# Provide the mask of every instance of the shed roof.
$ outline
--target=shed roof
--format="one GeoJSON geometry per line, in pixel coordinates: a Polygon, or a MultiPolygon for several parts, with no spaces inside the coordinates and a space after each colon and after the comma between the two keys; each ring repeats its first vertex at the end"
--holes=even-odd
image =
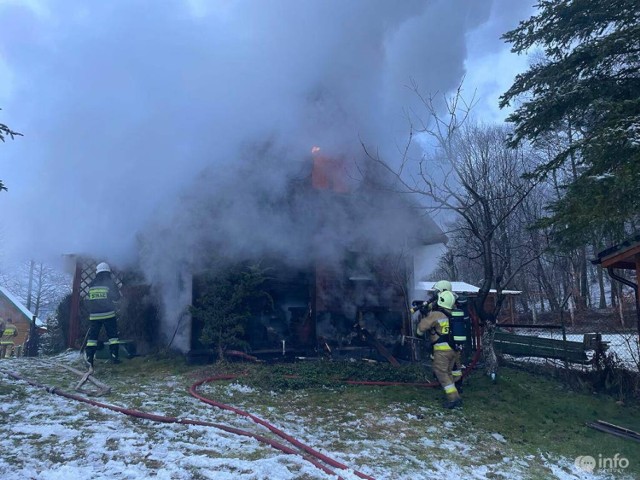
{"type": "Polygon", "coordinates": [[[6,297],[16,308],[22,312],[29,321],[31,321],[33,317],[33,313],[28,310],[18,298],[9,291],[9,290],[2,286],[0,286],[0,293],[6,297]]]}
{"type": "MultiPolygon", "coordinates": [[[[453,291],[457,293],[478,293],[480,289],[479,287],[469,284],[465,282],[455,281],[451,282],[453,291]]],[[[417,288],[421,290],[433,290],[433,286],[437,281],[424,281],[419,283],[418,281],[417,288]]],[[[512,290],[502,290],[502,293],[506,295],[518,295],[522,293],[522,291],[512,290]]],[[[492,293],[496,293],[496,289],[491,289],[490,292],[492,293]]]]}
{"type": "Polygon", "coordinates": [[[637,268],[637,263],[640,256],[640,233],[623,242],[598,253],[596,259],[592,260],[592,264],[601,264],[603,268],[608,268],[629,269],[633,270],[637,268]]]}

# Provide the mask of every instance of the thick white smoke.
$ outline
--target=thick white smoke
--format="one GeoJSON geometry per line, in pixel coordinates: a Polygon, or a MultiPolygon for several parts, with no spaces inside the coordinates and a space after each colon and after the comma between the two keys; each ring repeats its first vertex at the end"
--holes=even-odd
{"type": "MultiPolygon", "coordinates": [[[[361,140],[377,148],[384,158],[394,158],[408,131],[406,111],[421,109],[407,85],[414,80],[424,92],[446,92],[456,87],[465,73],[469,34],[490,20],[512,25],[522,12],[505,23],[511,3],[501,0],[505,15],[492,13],[492,2],[436,0],[271,0],[166,1],[126,0],[103,2],[36,0],[0,3],[0,102],[4,122],[26,135],[1,147],[1,177],[10,190],[0,196],[4,251],[14,256],[49,258],[74,252],[107,259],[119,266],[142,264],[149,281],[173,291],[182,272],[191,270],[212,251],[235,259],[268,253],[299,262],[313,248],[326,247],[325,256],[349,234],[354,221],[335,212],[321,238],[310,240],[304,215],[316,215],[303,198],[290,209],[290,181],[307,172],[311,146],[318,145],[331,156],[362,157],[361,140]]],[[[394,241],[404,219],[371,210],[371,201],[358,220],[359,235],[373,238],[377,247],[394,241]]],[[[167,310],[174,319],[180,310],[166,294],[167,310]]],[[[498,31],[487,48],[500,44],[498,31]]]]}

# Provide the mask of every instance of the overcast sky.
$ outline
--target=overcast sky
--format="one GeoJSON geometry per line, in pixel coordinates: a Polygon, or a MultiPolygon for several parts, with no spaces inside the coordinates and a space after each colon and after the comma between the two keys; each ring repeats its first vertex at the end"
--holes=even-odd
{"type": "MultiPolygon", "coordinates": [[[[82,0],[0,0],[0,121],[25,135],[0,146],[0,176],[10,191],[0,194],[0,232],[4,257],[49,259],[70,252],[88,253],[124,264],[136,259],[140,238],[168,234],[174,225],[197,228],[199,202],[243,195],[242,207],[253,211],[251,227],[263,216],[259,199],[246,200],[266,183],[273,192],[285,188],[282,179],[298,168],[315,144],[329,155],[361,155],[360,139],[378,149],[385,158],[393,158],[408,132],[405,111],[420,109],[407,86],[413,80],[424,93],[449,92],[465,77],[465,94],[477,91],[476,118],[500,122],[506,114],[497,108],[497,98],[526,66],[526,59],[511,54],[499,37],[531,14],[533,0],[165,0],[115,0],[95,3],[82,0]],[[269,155],[254,153],[267,144],[269,155]]],[[[250,237],[254,232],[238,219],[238,210],[231,208],[235,219],[207,226],[235,239],[250,237]]],[[[162,248],[173,248],[164,238],[162,248]]]]}

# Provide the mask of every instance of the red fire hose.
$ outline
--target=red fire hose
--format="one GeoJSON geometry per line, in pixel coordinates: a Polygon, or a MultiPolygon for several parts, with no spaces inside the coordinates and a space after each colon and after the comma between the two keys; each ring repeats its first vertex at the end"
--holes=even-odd
{"type": "MultiPolygon", "coordinates": [[[[297,451],[279,442],[251,432],[221,424],[199,420],[179,418],[148,413],[139,410],[120,407],[100,402],[64,391],[55,387],[50,387],[39,383],[13,372],[4,372],[14,379],[23,381],[35,387],[43,389],[48,392],[73,400],[118,412],[133,417],[164,423],[176,423],[180,424],[213,427],[234,434],[253,438],[286,454],[299,455],[304,459],[327,474],[337,476],[335,472],[321,463],[321,461],[335,468],[347,470],[347,466],[315,450],[262,419],[250,413],[232,406],[217,402],[201,395],[197,392],[197,388],[205,383],[223,380],[234,380],[239,375],[221,375],[204,379],[194,383],[189,390],[191,395],[203,402],[221,409],[230,411],[250,419],[254,422],[265,427],[270,431],[306,453],[302,455],[297,451]]],[[[385,386],[414,386],[435,387],[439,386],[439,382],[421,383],[413,383],[370,381],[349,381],[345,383],[351,384],[385,386]]],[[[463,374],[462,378],[466,377],[477,363],[482,351],[478,348],[470,364],[463,374]]],[[[375,478],[353,469],[354,474],[361,478],[368,480],[375,480],[375,478]]]]}
{"type": "MultiPolygon", "coordinates": [[[[219,375],[200,380],[192,385],[189,390],[191,395],[203,402],[221,409],[233,412],[238,415],[247,417],[256,423],[263,426],[273,433],[277,435],[312,456],[336,468],[347,469],[347,466],[328,457],[296,439],[264,420],[246,411],[211,399],[203,396],[197,392],[197,388],[206,383],[224,380],[233,380],[241,376],[239,375],[219,375]]],[[[349,384],[385,386],[420,386],[433,388],[441,386],[437,381],[428,383],[414,383],[371,381],[345,381],[349,384]]],[[[469,366],[463,373],[462,378],[468,376],[479,360],[481,355],[481,351],[479,348],[474,355],[469,366]]],[[[371,479],[373,478],[359,471],[353,471],[358,477],[365,479],[371,479]]]]}
{"type": "MultiPolygon", "coordinates": [[[[66,392],[55,387],[50,387],[36,382],[13,372],[4,372],[14,379],[23,381],[35,387],[41,388],[50,393],[55,394],[70,399],[121,413],[133,417],[164,423],[176,423],[180,424],[213,427],[234,434],[253,438],[260,442],[268,445],[284,453],[294,455],[299,455],[301,454],[297,451],[281,443],[258,434],[216,423],[191,419],[185,419],[160,415],[152,414],[133,409],[129,409],[96,401],[77,395],[66,392]]],[[[319,462],[314,458],[307,455],[301,455],[307,461],[324,472],[330,475],[337,476],[335,472],[319,462]]],[[[362,477],[365,478],[372,479],[372,477],[362,477]]],[[[339,480],[343,478],[338,476],[339,480]]]]}
{"type": "MultiPolygon", "coordinates": [[[[250,419],[254,422],[265,427],[272,432],[312,456],[336,468],[344,469],[348,469],[347,466],[321,453],[296,439],[264,420],[250,413],[232,406],[221,403],[203,396],[197,392],[197,388],[203,384],[223,380],[232,380],[239,377],[237,375],[219,375],[201,380],[193,384],[189,391],[191,395],[203,402],[221,409],[231,411],[239,415],[244,416],[250,419]]],[[[369,480],[374,480],[372,477],[354,469],[354,474],[361,478],[369,480]]]]}
{"type": "MultiPolygon", "coordinates": [[[[432,388],[441,387],[440,383],[436,381],[426,383],[412,382],[398,382],[376,381],[364,381],[348,380],[344,383],[355,385],[384,386],[418,386],[432,388]]],[[[469,365],[462,374],[461,380],[468,376],[477,364],[482,354],[482,349],[477,349],[469,365]]]]}
{"type": "Polygon", "coordinates": [[[253,362],[258,363],[262,361],[256,357],[248,354],[247,353],[235,350],[228,350],[223,353],[227,356],[237,357],[246,360],[253,362]]]}

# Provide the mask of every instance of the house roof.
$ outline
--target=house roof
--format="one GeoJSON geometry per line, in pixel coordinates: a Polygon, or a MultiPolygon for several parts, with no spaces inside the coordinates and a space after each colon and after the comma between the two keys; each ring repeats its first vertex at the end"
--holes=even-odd
{"type": "Polygon", "coordinates": [[[640,253],[640,233],[623,242],[598,253],[596,259],[592,260],[592,264],[601,264],[603,268],[631,269],[632,270],[637,268],[637,258],[640,253]]]}
{"type": "Polygon", "coordinates": [[[19,299],[3,286],[0,286],[0,293],[6,297],[16,308],[22,312],[29,321],[31,321],[34,315],[25,307],[19,299]]]}
{"type": "MultiPolygon", "coordinates": [[[[453,292],[460,293],[469,293],[474,294],[479,292],[480,288],[476,286],[469,284],[465,282],[453,281],[451,283],[453,292]]],[[[433,286],[437,281],[423,281],[416,284],[417,289],[431,291],[429,290],[433,290],[433,286]]],[[[522,291],[514,290],[502,290],[502,293],[506,295],[518,295],[522,293],[522,291]]],[[[489,292],[494,293],[498,292],[494,289],[491,289],[489,292]]]]}

